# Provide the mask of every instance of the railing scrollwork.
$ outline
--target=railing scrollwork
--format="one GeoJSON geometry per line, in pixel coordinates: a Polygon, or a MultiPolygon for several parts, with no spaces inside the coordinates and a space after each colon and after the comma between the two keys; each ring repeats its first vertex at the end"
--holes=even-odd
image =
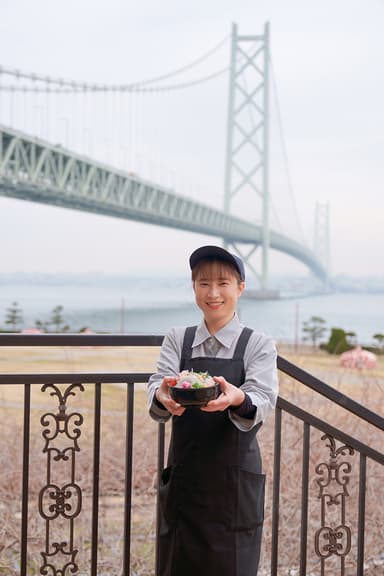
{"type": "MultiPolygon", "coordinates": [[[[69,413],[67,403],[68,397],[77,395],[75,390],[84,391],[83,385],[79,383],[72,383],[62,392],[58,386],[50,383],[42,386],[41,391],[52,390],[49,395],[58,397],[58,413],[48,412],[42,415],[40,421],[43,428],[42,435],[45,440],[43,452],[47,454],[47,470],[46,485],[40,490],[38,504],[39,513],[46,523],[45,540],[45,550],[41,552],[43,563],[40,568],[40,574],[47,576],[65,576],[78,573],[78,566],[76,562],[78,551],[75,547],[74,538],[74,520],[80,514],[82,507],[82,494],[80,486],[76,482],[76,453],[80,451],[78,440],[81,434],[80,428],[83,423],[83,416],[76,412],[69,413]],[[53,540],[51,523],[56,520],[60,522],[66,521],[67,540],[58,542],[53,540]],[[54,461],[58,467],[60,462],[68,462],[67,476],[61,485],[56,478],[63,474],[63,468],[55,470],[54,461]]],[[[64,533],[61,526],[60,534],[64,533]]]]}
{"type": "Polygon", "coordinates": [[[329,461],[318,464],[315,469],[318,476],[315,481],[319,488],[319,498],[321,502],[321,527],[315,532],[315,552],[321,559],[323,564],[326,559],[333,555],[341,558],[341,574],[344,575],[344,559],[349,553],[351,549],[352,532],[350,527],[346,525],[346,499],[349,495],[348,486],[352,469],[350,462],[339,459],[347,455],[354,455],[354,449],[349,446],[344,445],[337,447],[334,437],[324,434],[320,439],[328,441],[326,445],[330,453],[329,461]]]}

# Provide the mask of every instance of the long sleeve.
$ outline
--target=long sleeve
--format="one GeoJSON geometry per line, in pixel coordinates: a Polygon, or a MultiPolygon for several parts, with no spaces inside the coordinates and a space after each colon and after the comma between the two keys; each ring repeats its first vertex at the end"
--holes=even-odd
{"type": "Polygon", "coordinates": [[[160,350],[160,355],[157,364],[157,372],[151,376],[148,382],[147,388],[148,404],[151,417],[158,421],[163,422],[167,421],[172,415],[156,401],[155,393],[165,376],[176,376],[179,372],[181,350],[181,346],[184,334],[185,328],[173,328],[165,337],[160,350]]]}
{"type": "Polygon", "coordinates": [[[236,411],[229,411],[229,417],[237,427],[241,430],[247,431],[260,422],[264,421],[271,410],[275,407],[278,393],[278,380],[276,363],[277,353],[273,339],[261,334],[253,333],[247,347],[244,357],[244,362],[246,374],[244,384],[240,387],[250,398],[256,410],[253,420],[236,415],[236,411]]]}

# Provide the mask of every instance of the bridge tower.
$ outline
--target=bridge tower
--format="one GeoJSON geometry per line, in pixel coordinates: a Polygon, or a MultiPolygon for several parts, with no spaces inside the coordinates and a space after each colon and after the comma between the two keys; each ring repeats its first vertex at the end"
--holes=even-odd
{"type": "MultiPolygon", "coordinates": [[[[249,260],[260,244],[254,244],[245,254],[243,249],[231,242],[234,249],[244,260],[260,282],[262,292],[268,292],[268,265],[270,241],[269,206],[269,180],[268,176],[269,164],[268,152],[269,146],[269,76],[268,72],[269,62],[269,23],[265,23],[263,35],[239,35],[236,24],[232,24],[232,43],[229,94],[227,130],[227,143],[225,173],[224,210],[228,215],[232,210],[236,201],[235,196],[242,195],[247,204],[247,217],[252,218],[253,209],[255,213],[255,224],[257,219],[256,211],[257,197],[261,200],[262,250],[262,271],[260,276],[249,260]]],[[[230,242],[226,240],[224,245],[228,246],[230,242]]]]}

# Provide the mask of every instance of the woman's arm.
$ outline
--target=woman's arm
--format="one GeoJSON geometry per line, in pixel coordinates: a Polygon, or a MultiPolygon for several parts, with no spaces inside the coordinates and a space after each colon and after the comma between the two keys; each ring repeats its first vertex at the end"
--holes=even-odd
{"type": "Polygon", "coordinates": [[[252,419],[240,415],[236,413],[236,409],[229,411],[229,416],[233,423],[241,430],[247,431],[259,423],[264,421],[272,409],[275,407],[278,394],[278,379],[276,363],[277,353],[275,344],[272,338],[254,332],[251,336],[244,355],[245,381],[241,389],[250,399],[255,411],[252,419]]]}
{"type": "Polygon", "coordinates": [[[160,350],[160,354],[157,365],[157,372],[150,377],[147,387],[147,393],[149,410],[151,417],[158,421],[166,421],[170,418],[171,414],[177,415],[181,415],[185,410],[170,397],[167,388],[167,378],[174,377],[178,374],[179,370],[182,343],[184,335],[185,328],[173,328],[165,337],[160,350]]]}

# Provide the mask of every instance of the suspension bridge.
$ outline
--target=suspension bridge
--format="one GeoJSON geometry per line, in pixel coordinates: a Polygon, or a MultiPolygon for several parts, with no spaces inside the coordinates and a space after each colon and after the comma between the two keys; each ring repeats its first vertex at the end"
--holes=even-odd
{"type": "MultiPolygon", "coordinates": [[[[243,257],[250,268],[259,277],[262,290],[268,290],[269,251],[273,249],[289,255],[305,264],[321,280],[327,279],[327,254],[329,243],[324,231],[327,227],[327,221],[319,226],[317,251],[311,250],[308,245],[271,227],[270,222],[269,155],[269,60],[269,28],[267,24],[262,35],[240,36],[234,24],[231,36],[231,55],[228,109],[224,204],[223,211],[178,192],[171,186],[165,186],[126,170],[98,160],[36,134],[32,135],[21,127],[10,126],[15,105],[13,98],[25,99],[29,94],[36,99],[40,94],[56,95],[61,98],[70,95],[75,98],[84,93],[88,99],[94,94],[120,94],[155,91],[161,89],[157,83],[167,81],[171,74],[140,83],[121,85],[88,84],[43,76],[0,67],[0,96],[8,98],[8,124],[0,123],[0,195],[9,197],[168,227],[211,236],[220,239],[243,257]],[[234,211],[235,197],[244,194],[249,203],[256,195],[261,201],[261,222],[254,222],[239,216],[234,211]],[[251,257],[259,247],[262,252],[262,268],[261,273],[253,266],[251,257]]],[[[176,85],[162,85],[163,89],[184,88],[211,80],[224,72],[220,70],[197,80],[176,85]]],[[[34,110],[44,114],[44,107],[35,100],[34,110]]],[[[1,100],[0,114],[6,108],[1,100]]]]}

